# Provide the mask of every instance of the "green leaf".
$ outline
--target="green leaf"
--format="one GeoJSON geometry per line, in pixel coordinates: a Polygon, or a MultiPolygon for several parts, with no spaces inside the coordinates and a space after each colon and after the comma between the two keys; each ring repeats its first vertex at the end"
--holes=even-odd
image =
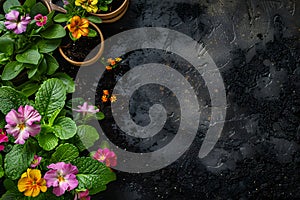
{"type": "Polygon", "coordinates": [[[23,5],[24,6],[30,9],[31,8],[36,4],[36,0],[26,0],[23,5]]]}
{"type": "Polygon", "coordinates": [[[34,18],[34,16],[38,14],[42,14],[44,16],[48,14],[48,9],[40,2],[37,3],[31,8],[30,13],[30,17],[33,18],[34,18]]]}
{"type": "Polygon", "coordinates": [[[1,153],[0,156],[0,177],[1,179],[4,175],[3,163],[3,159],[1,153]]]}
{"type": "Polygon", "coordinates": [[[36,65],[32,65],[32,68],[31,68],[27,70],[28,78],[31,79],[38,71],[38,67],[40,66],[36,65]]]}
{"type": "Polygon", "coordinates": [[[79,125],[77,129],[77,135],[78,135],[80,140],[82,144],[87,149],[93,146],[95,142],[99,139],[99,135],[97,131],[93,126],[87,125],[79,125]]]}
{"type": "Polygon", "coordinates": [[[18,0],[8,0],[4,2],[3,7],[4,12],[7,13],[9,12],[11,7],[15,6],[19,6],[20,4],[18,0]]]}
{"type": "Polygon", "coordinates": [[[42,131],[41,131],[39,135],[37,136],[38,142],[40,146],[41,147],[45,150],[48,151],[53,150],[58,144],[58,139],[53,133],[45,131],[46,132],[42,131]]]}
{"type": "Polygon", "coordinates": [[[36,94],[35,101],[36,108],[42,116],[47,116],[45,117],[51,118],[52,114],[58,109],[62,109],[65,103],[66,97],[66,93],[64,84],[59,79],[53,78],[49,79],[43,83],[36,94]]]}
{"type": "Polygon", "coordinates": [[[64,37],[66,35],[66,31],[65,30],[61,25],[57,24],[53,24],[53,25],[49,27],[49,28],[42,32],[41,33],[42,37],[46,38],[47,39],[55,39],[64,37]]]}
{"type": "Polygon", "coordinates": [[[54,123],[54,122],[61,111],[61,109],[56,110],[52,115],[50,119],[49,117],[49,127],[50,125],[52,129],[52,127],[54,123]]]}
{"type": "Polygon", "coordinates": [[[67,15],[65,14],[60,14],[62,13],[58,14],[54,17],[54,19],[53,20],[58,23],[67,22],[69,19],[67,15]]]}
{"type": "Polygon", "coordinates": [[[29,101],[25,95],[19,92],[12,88],[7,86],[4,86],[0,88],[0,109],[5,115],[10,111],[13,109],[18,109],[20,105],[24,105],[29,104],[29,101]]]}
{"type": "Polygon", "coordinates": [[[59,138],[63,140],[69,139],[73,137],[76,133],[77,129],[76,124],[71,118],[65,117],[61,117],[57,119],[56,119],[53,127],[55,135],[59,138]]]}
{"type": "Polygon", "coordinates": [[[97,120],[103,120],[105,117],[104,113],[102,112],[97,112],[96,115],[97,120]]]}
{"type": "Polygon", "coordinates": [[[10,63],[6,64],[2,73],[2,77],[1,75],[2,80],[11,80],[19,75],[19,74],[24,68],[23,64],[19,62],[15,61],[11,62],[8,62],[10,63]]]}
{"type": "Polygon", "coordinates": [[[39,40],[37,44],[38,48],[40,53],[48,53],[52,52],[57,49],[61,42],[61,39],[50,39],[52,40],[45,39],[41,39],[43,40],[39,40]]]}
{"type": "Polygon", "coordinates": [[[102,19],[100,17],[94,16],[88,16],[87,19],[92,22],[97,24],[98,23],[102,23],[102,19]]]}
{"type": "Polygon", "coordinates": [[[28,97],[34,94],[38,89],[40,85],[36,83],[30,82],[26,82],[28,83],[23,84],[21,88],[20,86],[21,90],[21,92],[28,97]]]}
{"type": "Polygon", "coordinates": [[[44,54],[46,60],[47,66],[47,74],[50,75],[51,75],[59,68],[59,64],[53,56],[49,54],[44,54]]]}
{"type": "Polygon", "coordinates": [[[101,191],[106,189],[105,185],[112,181],[116,180],[116,177],[114,173],[106,166],[102,163],[89,157],[80,157],[72,161],[73,165],[77,166],[79,172],[76,176],[79,184],[78,185],[78,189],[87,189],[91,191],[92,188],[96,189],[96,188],[101,191]],[[99,187],[102,186],[104,187],[99,187]]]}
{"type": "Polygon", "coordinates": [[[5,116],[1,111],[0,113],[0,128],[2,128],[3,129],[5,125],[6,125],[5,116]]]}
{"type": "Polygon", "coordinates": [[[38,50],[34,49],[28,49],[28,50],[24,52],[21,54],[16,55],[16,59],[18,62],[32,64],[37,65],[39,63],[39,59],[41,58],[40,52],[39,54],[38,50]]]}
{"type": "Polygon", "coordinates": [[[35,154],[36,153],[32,151],[28,151],[28,149],[23,145],[19,145],[17,144],[13,146],[12,150],[8,153],[7,154],[5,158],[4,163],[5,172],[7,177],[13,180],[19,179],[22,173],[26,171],[32,161],[35,154]]]}
{"type": "Polygon", "coordinates": [[[53,78],[57,78],[61,80],[64,84],[66,88],[67,93],[71,93],[75,92],[75,85],[74,81],[68,74],[60,72],[61,73],[57,73],[53,75],[53,78]]]}
{"type": "Polygon", "coordinates": [[[0,37],[0,52],[2,52],[6,54],[7,55],[12,55],[14,50],[14,41],[11,39],[7,37],[0,37]]]}
{"type": "Polygon", "coordinates": [[[97,32],[94,30],[93,29],[89,29],[88,37],[93,37],[97,36],[97,32]]]}
{"type": "Polygon", "coordinates": [[[62,162],[69,162],[73,160],[79,156],[79,152],[76,146],[73,145],[68,143],[66,143],[57,147],[55,152],[52,155],[50,161],[51,163],[62,162]]]}

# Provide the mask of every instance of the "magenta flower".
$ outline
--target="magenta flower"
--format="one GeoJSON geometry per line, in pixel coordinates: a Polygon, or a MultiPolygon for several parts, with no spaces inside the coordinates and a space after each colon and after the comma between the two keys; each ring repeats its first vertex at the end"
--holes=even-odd
{"type": "Polygon", "coordinates": [[[95,113],[99,112],[99,109],[95,109],[95,106],[93,105],[88,105],[87,101],[86,103],[85,101],[81,107],[79,104],[78,108],[80,109],[74,109],[74,111],[81,112],[84,116],[89,113],[91,114],[95,114],[95,113]]]}
{"type": "Polygon", "coordinates": [[[45,25],[47,22],[47,16],[43,16],[42,14],[37,14],[34,18],[35,22],[36,20],[36,25],[40,27],[45,25]]]}
{"type": "Polygon", "coordinates": [[[13,10],[11,11],[5,15],[5,17],[7,21],[4,22],[5,25],[8,30],[12,30],[14,33],[19,34],[20,34],[26,31],[27,26],[30,22],[31,19],[29,15],[27,14],[24,16],[19,17],[20,14],[19,11],[13,10]]]}
{"type": "Polygon", "coordinates": [[[34,155],[34,159],[31,163],[30,167],[33,168],[37,167],[40,163],[42,158],[42,157],[37,156],[39,155],[34,155]]]}
{"type": "Polygon", "coordinates": [[[15,143],[20,144],[24,144],[26,139],[28,139],[30,135],[31,136],[35,136],[40,132],[41,128],[40,124],[35,124],[36,122],[40,122],[41,118],[40,114],[31,106],[27,105],[25,107],[21,106],[18,108],[18,112],[14,111],[16,110],[11,110],[5,117],[7,124],[5,127],[8,134],[10,134],[15,137],[16,140],[15,143]]]}
{"type": "Polygon", "coordinates": [[[44,179],[45,179],[47,183],[47,187],[49,187],[53,186],[53,192],[56,196],[60,196],[64,194],[67,189],[69,191],[75,189],[78,185],[78,180],[76,179],[76,175],[78,171],[77,167],[70,164],[67,164],[63,162],[58,162],[58,163],[47,166],[50,170],[45,174],[44,179]]]}
{"type": "Polygon", "coordinates": [[[111,166],[113,167],[117,165],[117,158],[116,154],[112,151],[111,151],[107,148],[103,148],[105,149],[98,149],[94,155],[93,156],[94,159],[106,164],[106,166],[110,167],[111,166]]]}
{"type": "MultiPolygon", "coordinates": [[[[0,143],[8,142],[8,137],[6,135],[6,131],[5,133],[4,129],[0,129],[0,143]]],[[[3,151],[5,147],[4,145],[0,145],[0,151],[3,151]]]]}
{"type": "Polygon", "coordinates": [[[74,200],[90,200],[90,196],[87,195],[89,195],[89,191],[87,190],[83,191],[80,192],[75,194],[75,196],[74,200]]]}
{"type": "Polygon", "coordinates": [[[69,3],[68,0],[63,0],[63,4],[66,5],[70,4],[69,3]]]}

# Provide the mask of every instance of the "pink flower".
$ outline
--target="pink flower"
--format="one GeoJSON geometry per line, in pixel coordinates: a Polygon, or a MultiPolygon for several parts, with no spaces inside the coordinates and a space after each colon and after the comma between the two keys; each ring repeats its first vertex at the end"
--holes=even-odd
{"type": "MultiPolygon", "coordinates": [[[[0,143],[8,142],[8,136],[7,138],[6,133],[4,129],[0,129],[0,143]]],[[[4,145],[0,145],[0,151],[3,151],[5,147],[4,145]]]]}
{"type": "Polygon", "coordinates": [[[36,20],[36,25],[40,27],[45,25],[47,22],[47,16],[43,16],[42,14],[37,14],[34,18],[35,22],[36,20]]]}
{"type": "Polygon", "coordinates": [[[86,191],[82,191],[80,192],[75,194],[75,196],[74,200],[90,200],[90,196],[88,196],[89,192],[88,190],[84,190],[86,191]]]}
{"type": "Polygon", "coordinates": [[[99,109],[95,109],[95,106],[93,105],[88,105],[87,101],[86,103],[85,101],[81,107],[79,104],[78,108],[80,109],[74,109],[74,111],[80,112],[84,114],[82,115],[85,115],[89,113],[91,114],[95,114],[95,113],[99,112],[99,109]]]}
{"type": "Polygon", "coordinates": [[[56,196],[60,196],[64,194],[67,189],[69,191],[75,189],[78,185],[78,180],[76,179],[76,175],[78,171],[77,167],[72,165],[73,164],[67,164],[63,162],[58,162],[58,163],[47,166],[50,170],[45,174],[44,179],[45,179],[47,183],[47,187],[49,187],[53,186],[53,192],[56,196]]]}
{"type": "Polygon", "coordinates": [[[33,168],[37,167],[40,163],[42,158],[42,157],[37,156],[39,155],[34,155],[34,159],[31,163],[30,167],[33,168]]]}
{"type": "Polygon", "coordinates": [[[15,137],[16,140],[15,143],[20,144],[24,144],[25,140],[29,138],[29,136],[33,136],[37,135],[40,131],[41,130],[41,126],[39,124],[35,124],[36,122],[40,122],[41,118],[40,114],[31,106],[27,105],[25,107],[21,106],[18,108],[18,112],[14,111],[16,110],[11,110],[5,117],[7,124],[5,127],[8,134],[10,134],[15,137]]]}
{"type": "Polygon", "coordinates": [[[98,149],[96,153],[93,156],[94,159],[106,164],[106,166],[110,167],[111,166],[113,167],[117,165],[117,158],[116,154],[112,151],[111,151],[107,148],[103,148],[105,149],[98,149]]]}
{"type": "Polygon", "coordinates": [[[21,18],[19,18],[19,14],[20,15],[19,11],[13,10],[11,11],[5,15],[5,17],[7,21],[4,22],[5,25],[8,30],[12,30],[14,33],[19,34],[20,34],[26,31],[27,26],[30,22],[31,19],[29,15],[27,13],[26,16],[21,16],[21,18]]]}

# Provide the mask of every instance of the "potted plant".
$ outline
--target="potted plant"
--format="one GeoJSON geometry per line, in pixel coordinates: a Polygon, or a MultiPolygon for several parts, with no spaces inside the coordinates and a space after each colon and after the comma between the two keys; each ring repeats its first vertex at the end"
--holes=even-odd
{"type": "MultiPolygon", "coordinates": [[[[111,23],[115,22],[121,18],[126,12],[128,8],[129,4],[129,0],[95,0],[91,2],[91,4],[95,4],[95,7],[97,7],[97,9],[94,9],[93,12],[91,12],[92,15],[100,17],[102,19],[103,23],[111,23]]],[[[87,7],[89,1],[82,0],[78,0],[75,2],[77,6],[80,6],[87,7]]]]}
{"type": "Polygon", "coordinates": [[[81,122],[78,124],[66,114],[70,112],[65,104],[67,91],[67,87],[59,78],[52,78],[43,82],[34,96],[34,99],[30,100],[20,92],[9,86],[0,86],[0,177],[3,181],[3,185],[6,191],[0,199],[17,199],[21,200],[36,199],[64,199],[68,200],[79,199],[90,199],[89,195],[96,194],[106,189],[106,184],[116,179],[115,173],[109,167],[117,165],[117,158],[114,152],[106,147],[102,147],[90,154],[86,153],[86,149],[93,146],[99,138],[97,130],[85,122],[93,116],[103,120],[103,115],[98,108],[87,102],[80,102],[77,107],[73,111],[79,115],[75,119],[81,122]]]}
{"type": "Polygon", "coordinates": [[[47,8],[40,2],[36,2],[36,0],[26,0],[22,6],[18,0],[6,0],[3,5],[4,14],[0,14],[0,66],[1,80],[0,84],[5,85],[13,85],[18,86],[26,80],[30,79],[38,81],[42,79],[44,75],[53,75],[59,66],[58,63],[52,54],[59,46],[62,38],[66,35],[64,28],[59,24],[54,23],[53,20],[54,12],[49,12],[47,8]]]}
{"type": "Polygon", "coordinates": [[[69,0],[64,6],[66,10],[66,14],[59,14],[54,17],[54,21],[62,23],[66,23],[65,29],[66,29],[68,33],[68,37],[64,40],[59,48],[59,51],[64,58],[69,62],[74,65],[79,66],[85,66],[90,65],[96,62],[101,56],[103,52],[104,48],[104,38],[101,31],[95,23],[100,23],[102,22],[100,18],[93,16],[87,16],[88,11],[81,7],[75,6],[75,0],[69,0]]]}

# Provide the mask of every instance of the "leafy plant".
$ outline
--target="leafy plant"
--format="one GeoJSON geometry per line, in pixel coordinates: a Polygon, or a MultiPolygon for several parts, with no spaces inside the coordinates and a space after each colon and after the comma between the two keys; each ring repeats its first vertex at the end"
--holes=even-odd
{"type": "MultiPolygon", "coordinates": [[[[0,120],[5,122],[0,128],[4,130],[2,134],[7,135],[9,139],[5,143],[5,156],[3,160],[0,156],[0,175],[5,177],[4,185],[7,191],[0,199],[29,199],[34,196],[37,199],[52,199],[60,197],[64,197],[64,199],[72,199],[80,194],[88,195],[95,194],[106,189],[106,184],[116,179],[116,176],[104,161],[99,162],[98,157],[103,159],[104,153],[96,157],[84,156],[83,151],[94,145],[99,138],[97,130],[92,126],[85,124],[77,126],[74,120],[66,115],[66,98],[68,87],[59,78],[52,78],[43,82],[36,93],[34,99],[30,100],[22,93],[9,86],[4,86],[0,87],[0,120]],[[73,181],[71,189],[63,191],[57,188],[56,184],[52,184],[50,177],[59,167],[62,171],[66,170],[63,174],[70,174],[68,181],[73,181]],[[30,193],[29,190],[37,187],[41,188],[38,191],[30,193]],[[36,183],[30,182],[31,177],[35,177],[36,183]],[[11,123],[13,119],[16,123],[11,123]],[[27,184],[26,187],[22,184],[27,184]]],[[[64,180],[63,175],[58,181],[64,180]]],[[[115,162],[115,158],[110,158],[115,162]]]]}
{"type": "MultiPolygon", "coordinates": [[[[64,28],[60,25],[53,22],[54,11],[49,13],[46,7],[40,2],[36,2],[36,0],[26,0],[22,6],[17,0],[6,0],[3,5],[3,9],[6,15],[0,15],[0,68],[2,85],[11,85],[13,84],[6,81],[12,81],[14,82],[19,75],[25,76],[32,81],[42,81],[44,76],[53,75],[60,65],[58,63],[52,54],[56,48],[60,45],[62,39],[66,34],[64,28]]],[[[34,87],[30,84],[26,84],[27,90],[29,90],[34,87]]],[[[34,86],[35,90],[37,87],[35,84],[34,86]]]]}

